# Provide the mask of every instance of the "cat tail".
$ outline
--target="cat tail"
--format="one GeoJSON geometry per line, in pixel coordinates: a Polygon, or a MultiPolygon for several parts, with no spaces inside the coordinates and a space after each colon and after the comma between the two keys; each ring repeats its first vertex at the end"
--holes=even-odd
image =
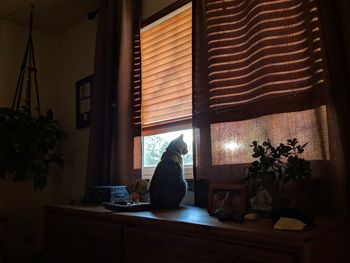
{"type": "Polygon", "coordinates": [[[124,205],[116,204],[105,202],[103,202],[102,205],[104,208],[115,212],[134,212],[147,211],[151,210],[151,208],[150,203],[143,203],[124,205]]]}

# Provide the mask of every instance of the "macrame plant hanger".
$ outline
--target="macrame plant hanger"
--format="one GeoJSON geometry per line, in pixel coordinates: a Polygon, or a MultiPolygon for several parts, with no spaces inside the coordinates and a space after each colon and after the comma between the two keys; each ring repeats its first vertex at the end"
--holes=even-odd
{"type": "Polygon", "coordinates": [[[41,115],[40,108],[40,103],[38,87],[37,76],[37,69],[35,63],[34,50],[32,38],[32,34],[33,16],[34,5],[32,3],[30,6],[29,35],[27,43],[26,48],[23,59],[16,87],[15,95],[13,99],[12,106],[12,110],[18,112],[21,104],[22,93],[24,81],[27,71],[26,89],[26,93],[24,99],[24,105],[31,113],[32,89],[32,83],[34,79],[34,84],[36,96],[37,107],[36,109],[39,115],[41,115]]]}

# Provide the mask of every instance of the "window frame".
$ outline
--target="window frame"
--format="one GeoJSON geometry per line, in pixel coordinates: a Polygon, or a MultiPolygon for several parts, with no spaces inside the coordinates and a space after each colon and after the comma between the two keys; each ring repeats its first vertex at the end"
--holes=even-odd
{"type": "MultiPolygon", "coordinates": [[[[151,24],[161,19],[171,13],[175,11],[192,2],[191,0],[178,0],[162,9],[149,17],[141,21],[141,30],[151,24]]],[[[141,141],[142,145],[144,145],[144,136],[151,135],[155,135],[168,132],[189,129],[193,129],[192,124],[192,116],[191,119],[177,122],[175,125],[171,123],[162,126],[161,128],[157,129],[157,133],[151,132],[147,129],[142,129],[142,125],[141,128],[142,132],[141,141]]],[[[152,167],[145,167],[143,161],[143,155],[144,147],[142,147],[141,167],[142,173],[142,179],[148,180],[152,178],[154,170],[155,170],[156,166],[152,167]]],[[[184,165],[184,177],[188,182],[192,182],[194,178],[193,165],[184,165]]],[[[142,104],[141,106],[141,112],[142,110],[142,104]]],[[[141,42],[141,36],[140,39],[141,42]]]]}
{"type": "Polygon", "coordinates": [[[189,3],[193,1],[190,0],[180,0],[176,1],[170,5],[160,10],[154,14],[146,18],[141,21],[141,29],[147,26],[152,23],[153,23],[160,19],[176,10],[189,3]]]}
{"type": "MultiPolygon", "coordinates": [[[[142,167],[142,179],[151,179],[153,175],[154,171],[156,167],[156,166],[152,167],[142,167]]],[[[193,165],[184,165],[184,178],[187,180],[193,180],[193,165]]]]}

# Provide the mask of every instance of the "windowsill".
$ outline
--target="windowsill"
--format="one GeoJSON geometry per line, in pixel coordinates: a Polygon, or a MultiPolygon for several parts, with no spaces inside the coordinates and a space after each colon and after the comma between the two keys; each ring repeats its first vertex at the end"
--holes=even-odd
{"type": "MultiPolygon", "coordinates": [[[[152,178],[154,171],[156,167],[144,167],[142,171],[142,179],[150,180],[152,178]]],[[[184,168],[184,176],[186,180],[193,180],[193,165],[185,165],[184,168]]]]}
{"type": "MultiPolygon", "coordinates": [[[[194,185],[193,170],[193,166],[191,165],[185,165],[184,171],[185,177],[185,179],[187,183],[187,191],[194,191],[194,185]]],[[[144,167],[143,170],[142,179],[148,180],[150,181],[153,175],[155,168],[156,167],[144,167]]]]}

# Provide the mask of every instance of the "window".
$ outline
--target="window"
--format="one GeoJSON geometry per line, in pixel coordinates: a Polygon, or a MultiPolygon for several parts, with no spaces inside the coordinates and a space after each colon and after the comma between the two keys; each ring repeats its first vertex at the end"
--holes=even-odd
{"type": "MultiPolygon", "coordinates": [[[[199,127],[204,123],[210,123],[210,138],[206,144],[210,146],[212,166],[234,165],[252,162],[250,145],[253,140],[263,141],[270,138],[274,142],[281,142],[296,136],[301,141],[310,143],[304,156],[311,160],[328,159],[326,109],[324,105],[324,94],[326,85],[325,66],[321,41],[321,33],[317,0],[269,0],[259,1],[237,0],[205,0],[201,6],[204,19],[196,19],[195,23],[197,32],[196,39],[201,39],[200,43],[195,42],[195,50],[201,50],[201,44],[205,45],[207,53],[201,66],[206,69],[195,75],[194,104],[195,120],[200,120],[199,127]]],[[[194,72],[198,72],[200,68],[197,64],[194,72]]],[[[204,54],[195,55],[196,59],[204,54]]],[[[208,139],[202,135],[203,140],[208,139]]],[[[209,169],[203,169],[206,173],[209,169]]]]}
{"type": "Polygon", "coordinates": [[[192,13],[191,2],[156,21],[142,28],[141,33],[141,91],[139,99],[141,102],[141,123],[143,138],[143,151],[142,156],[143,178],[151,178],[155,167],[159,161],[162,154],[170,141],[183,133],[190,152],[184,157],[185,167],[185,178],[192,178],[192,132],[191,128],[192,108],[192,13]]]}
{"type": "Polygon", "coordinates": [[[193,173],[192,168],[193,164],[192,137],[192,129],[188,129],[186,130],[176,131],[147,136],[144,137],[143,142],[144,153],[143,156],[143,178],[151,178],[154,172],[154,170],[162,155],[169,143],[175,138],[182,134],[184,135],[184,140],[188,146],[188,154],[185,155],[183,159],[184,161],[184,170],[185,178],[190,179],[193,177],[193,173]]]}

